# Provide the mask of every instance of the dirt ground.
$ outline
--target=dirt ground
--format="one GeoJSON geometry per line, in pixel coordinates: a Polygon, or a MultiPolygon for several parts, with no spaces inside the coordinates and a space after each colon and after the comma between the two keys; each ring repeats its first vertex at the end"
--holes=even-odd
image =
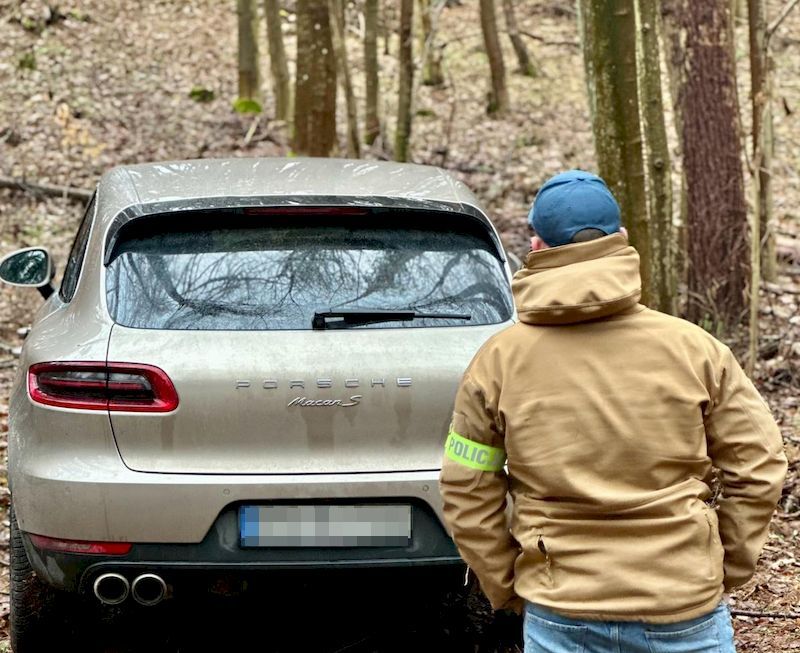
{"type": "MultiPolygon", "coordinates": [[[[236,89],[235,16],[232,3],[209,0],[161,0],[143,3],[133,0],[0,0],[0,175],[91,189],[102,172],[119,163],[218,156],[276,156],[289,152],[286,126],[271,120],[272,106],[268,92],[262,118],[237,116],[230,108],[236,89]],[[189,98],[195,86],[214,92],[214,99],[204,104],[189,98]]],[[[476,0],[466,1],[443,12],[441,28],[448,82],[444,88],[418,88],[412,152],[414,162],[443,165],[468,184],[488,207],[509,248],[524,256],[526,249],[524,217],[539,185],[551,174],[571,166],[592,169],[595,164],[573,4],[566,0],[518,2],[519,21],[539,70],[538,78],[509,75],[513,109],[504,117],[490,120],[484,113],[489,68],[482,50],[476,0]]],[[[778,281],[764,288],[762,310],[763,341],[755,378],[780,423],[791,465],[782,499],[756,577],[733,594],[734,610],[779,614],[797,613],[800,599],[800,377],[800,240],[800,9],[790,16],[774,40],[776,71],[774,200],[784,260],[778,281]]],[[[196,610],[172,608],[149,617],[138,613],[103,623],[95,650],[122,651],[139,644],[150,650],[222,650],[251,622],[257,629],[267,613],[274,632],[269,650],[305,650],[358,651],[422,650],[418,642],[443,641],[440,650],[453,650],[452,623],[436,609],[409,609],[414,597],[389,584],[381,597],[310,589],[291,600],[241,607],[238,602],[208,602],[196,610]],[[297,632],[285,624],[304,623],[297,632]]],[[[73,201],[0,190],[0,255],[23,246],[48,245],[61,269],[83,208],[73,201]]],[[[3,433],[7,428],[7,398],[22,338],[18,330],[30,323],[40,301],[37,293],[0,287],[0,411],[3,433]]],[[[800,649],[800,619],[739,616],[734,619],[739,651],[776,652],[800,649]]],[[[0,488],[0,652],[4,649],[8,608],[7,489],[0,488]]],[[[387,143],[392,141],[397,37],[381,60],[387,143]]],[[[747,47],[745,28],[737,28],[742,108],[750,106],[746,90],[747,47]]],[[[483,625],[469,629],[470,650],[493,651],[494,634],[483,625]]],[[[355,78],[360,80],[361,56],[355,32],[350,42],[355,78]]],[[[504,40],[507,67],[513,71],[513,51],[504,40]]],[[[291,23],[286,32],[290,57],[294,51],[291,23]]],[[[768,3],[772,17],[783,3],[773,0],[768,3]]],[[[366,156],[384,157],[381,143],[366,156]]],[[[414,588],[427,591],[424,579],[414,588]]]]}

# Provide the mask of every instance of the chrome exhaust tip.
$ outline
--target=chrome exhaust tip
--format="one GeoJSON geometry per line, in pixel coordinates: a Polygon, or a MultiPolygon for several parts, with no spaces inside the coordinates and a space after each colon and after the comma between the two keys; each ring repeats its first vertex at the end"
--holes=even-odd
{"type": "Polygon", "coordinates": [[[103,604],[110,605],[118,605],[126,600],[130,591],[130,585],[128,580],[120,574],[116,573],[106,573],[97,577],[93,585],[93,590],[95,595],[103,604]]]}
{"type": "Polygon", "coordinates": [[[167,587],[165,582],[160,576],[151,573],[147,573],[138,576],[132,583],[131,592],[133,598],[140,604],[144,606],[153,606],[159,603],[165,598],[167,591],[167,587]]]}

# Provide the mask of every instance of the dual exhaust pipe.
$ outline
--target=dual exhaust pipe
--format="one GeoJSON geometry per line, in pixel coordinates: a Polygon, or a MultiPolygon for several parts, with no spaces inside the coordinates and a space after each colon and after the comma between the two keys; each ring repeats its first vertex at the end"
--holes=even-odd
{"type": "Polygon", "coordinates": [[[95,596],[105,605],[118,605],[124,602],[130,595],[139,604],[145,606],[153,606],[161,602],[167,594],[167,587],[165,581],[160,576],[150,573],[140,574],[130,584],[126,577],[118,573],[106,573],[97,577],[93,586],[95,596]]]}

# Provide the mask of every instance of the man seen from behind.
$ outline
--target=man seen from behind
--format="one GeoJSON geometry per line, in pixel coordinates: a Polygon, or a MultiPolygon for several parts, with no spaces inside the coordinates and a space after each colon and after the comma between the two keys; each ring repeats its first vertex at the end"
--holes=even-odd
{"type": "Polygon", "coordinates": [[[638,255],[621,227],[619,207],[601,178],[576,169],[553,177],[538,192],[529,219],[533,228],[532,251],[512,282],[520,322],[494,336],[477,352],[459,387],[440,480],[445,516],[460,552],[495,609],[524,610],[525,653],[607,652],[644,653],[729,653],[734,651],[733,628],[723,593],[752,577],[787,470],[780,433],[768,408],[727,347],[699,327],[642,306],[638,255]],[[722,492],[712,503],[712,466],[718,468],[722,492]],[[507,492],[514,502],[509,524],[506,513],[507,492]]]}

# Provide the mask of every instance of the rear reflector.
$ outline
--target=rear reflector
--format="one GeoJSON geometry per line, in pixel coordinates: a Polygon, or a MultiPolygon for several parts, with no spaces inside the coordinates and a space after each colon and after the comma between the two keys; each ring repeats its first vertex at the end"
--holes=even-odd
{"type": "Polygon", "coordinates": [[[31,400],[41,404],[76,409],[145,412],[171,412],[178,407],[178,396],[173,384],[165,372],[156,366],[128,363],[62,362],[32,364],[28,373],[28,387],[31,400]]]}
{"type": "Polygon", "coordinates": [[[57,539],[39,535],[29,534],[29,538],[34,546],[39,549],[59,552],[72,553],[102,555],[124,555],[129,553],[132,547],[132,543],[116,542],[90,542],[82,541],[57,539]]]}
{"type": "Polygon", "coordinates": [[[369,214],[369,209],[361,207],[345,206],[292,206],[288,207],[260,207],[244,208],[244,215],[326,215],[349,216],[361,216],[369,214]]]}

